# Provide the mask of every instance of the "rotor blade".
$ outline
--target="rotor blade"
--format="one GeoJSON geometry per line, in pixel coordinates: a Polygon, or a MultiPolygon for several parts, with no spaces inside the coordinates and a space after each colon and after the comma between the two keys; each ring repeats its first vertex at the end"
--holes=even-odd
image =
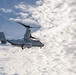
{"type": "Polygon", "coordinates": [[[22,25],[27,28],[41,28],[39,27],[32,27],[28,25],[26,25],[20,22],[16,22],[22,25]]]}
{"type": "Polygon", "coordinates": [[[33,28],[31,26],[23,24],[24,23],[18,22],[16,22],[22,25],[27,28],[33,28]]]}
{"type": "Polygon", "coordinates": [[[36,39],[38,39],[34,37],[30,35],[31,38],[36,39]]]}

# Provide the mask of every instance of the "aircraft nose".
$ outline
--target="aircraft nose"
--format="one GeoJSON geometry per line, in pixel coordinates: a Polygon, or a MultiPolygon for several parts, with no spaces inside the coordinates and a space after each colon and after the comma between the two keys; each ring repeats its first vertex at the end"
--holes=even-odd
{"type": "Polygon", "coordinates": [[[42,48],[44,45],[42,42],[41,44],[42,48]]]}

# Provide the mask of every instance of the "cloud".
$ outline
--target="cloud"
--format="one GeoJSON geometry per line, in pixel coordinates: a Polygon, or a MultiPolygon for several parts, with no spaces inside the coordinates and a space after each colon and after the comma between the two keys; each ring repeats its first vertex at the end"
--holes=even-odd
{"type": "Polygon", "coordinates": [[[29,12],[29,8],[32,6],[26,4],[25,2],[21,2],[20,4],[14,6],[15,9],[20,9],[20,10],[25,12],[29,12]]]}
{"type": "Polygon", "coordinates": [[[27,3],[22,2],[19,4],[14,6],[15,10],[19,10],[20,11],[16,13],[16,11],[13,13],[18,16],[15,18],[11,17],[10,19],[9,17],[9,20],[14,21],[20,21],[27,24],[37,24],[38,25],[37,21],[33,18],[31,13],[32,9],[30,8],[34,8],[32,6],[25,4],[27,3]]]}
{"type": "Polygon", "coordinates": [[[37,1],[36,2],[37,5],[42,5],[44,2],[44,0],[39,0],[37,1]]]}
{"type": "MultiPolygon", "coordinates": [[[[70,13],[71,8],[70,7],[67,3],[68,2],[64,2],[64,0],[40,0],[35,3],[37,4],[33,6],[27,5],[27,7],[25,3],[24,3],[16,5],[15,8],[20,10],[17,15],[19,16],[15,18],[10,18],[10,20],[15,20],[28,23],[30,22],[32,23],[37,22],[37,24],[39,23],[42,27],[42,29],[34,33],[34,37],[35,36],[41,39],[39,40],[44,42],[44,47],[42,49],[38,48],[34,48],[26,49],[22,51],[20,48],[11,46],[2,47],[0,48],[2,54],[0,58],[1,59],[3,59],[2,64],[3,62],[3,67],[4,67],[6,72],[8,72],[8,75],[10,75],[14,74],[14,72],[17,71],[19,75],[25,75],[23,74],[34,75],[39,75],[41,74],[48,75],[46,74],[51,75],[49,74],[56,75],[72,75],[72,74],[76,75],[76,70],[75,72],[76,66],[75,68],[76,63],[73,61],[76,61],[76,50],[75,52],[76,46],[76,23],[72,21],[71,20],[73,19],[69,18],[69,15],[73,15],[74,14],[70,13]],[[50,28],[53,24],[55,26],[52,29],[50,28]],[[4,50],[6,50],[6,52],[2,52],[4,50]],[[7,61],[4,59],[5,57],[7,60],[7,61]],[[13,64],[14,63],[15,63],[17,64],[13,64]],[[30,67],[31,65],[31,69],[30,67]],[[10,69],[11,67],[11,71],[10,69]],[[17,65],[17,68],[16,66],[17,65]],[[13,69],[13,72],[12,71],[13,69]]],[[[22,33],[21,31],[21,27],[20,30],[21,34],[22,33]]]]}
{"type": "MultiPolygon", "coordinates": [[[[64,15],[65,17],[68,13],[65,14],[65,10],[63,9],[67,9],[67,5],[66,2],[65,4],[63,0],[52,0],[54,1],[50,0],[45,1],[47,0],[40,0],[35,3],[37,4],[32,6],[30,5],[25,4],[27,3],[22,2],[19,4],[14,6],[16,10],[17,9],[21,10],[22,11],[18,14],[20,14],[20,19],[25,20],[24,18],[26,18],[30,19],[30,18],[35,21],[39,23],[43,28],[47,28],[58,25],[61,23],[59,22],[61,21],[62,22],[61,25],[65,19],[67,19],[67,18],[66,16],[64,20],[64,15]],[[27,13],[27,17],[26,15],[27,13]],[[60,21],[57,21],[59,20],[60,20],[60,21]]],[[[68,9],[67,11],[69,11],[68,9]]]]}
{"type": "Polygon", "coordinates": [[[1,8],[0,10],[4,12],[5,13],[9,13],[13,11],[12,9],[1,8]]]}
{"type": "Polygon", "coordinates": [[[23,19],[19,17],[15,18],[11,18],[8,20],[13,21],[19,21],[23,23],[30,24],[34,24],[39,25],[36,21],[30,18],[27,18],[23,19]]]}

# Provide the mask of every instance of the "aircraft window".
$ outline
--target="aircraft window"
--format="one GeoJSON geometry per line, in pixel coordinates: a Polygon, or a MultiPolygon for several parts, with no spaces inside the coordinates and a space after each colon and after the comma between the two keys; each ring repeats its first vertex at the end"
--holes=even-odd
{"type": "Polygon", "coordinates": [[[36,41],[32,41],[35,42],[39,42],[37,39],[36,41]]]}

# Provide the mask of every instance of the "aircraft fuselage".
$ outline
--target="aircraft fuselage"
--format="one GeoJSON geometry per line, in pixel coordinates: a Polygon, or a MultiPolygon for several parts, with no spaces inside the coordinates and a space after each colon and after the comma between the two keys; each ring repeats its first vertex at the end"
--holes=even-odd
{"type": "Polygon", "coordinates": [[[38,40],[34,40],[30,39],[30,40],[18,39],[20,40],[6,40],[13,45],[22,47],[22,50],[24,46],[25,47],[29,48],[33,46],[34,48],[34,46],[37,47],[43,47],[45,45],[43,44],[38,40]]]}

